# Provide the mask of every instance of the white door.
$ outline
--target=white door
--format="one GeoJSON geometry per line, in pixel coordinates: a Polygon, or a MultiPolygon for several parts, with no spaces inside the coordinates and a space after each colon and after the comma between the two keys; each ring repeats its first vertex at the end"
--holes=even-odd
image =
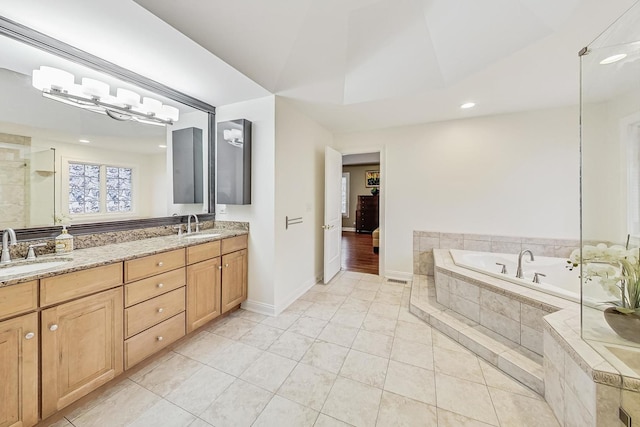
{"type": "Polygon", "coordinates": [[[328,283],[340,270],[341,266],[341,236],[342,222],[341,203],[342,155],[338,151],[326,146],[325,153],[325,189],[324,212],[324,284],[328,283]]]}

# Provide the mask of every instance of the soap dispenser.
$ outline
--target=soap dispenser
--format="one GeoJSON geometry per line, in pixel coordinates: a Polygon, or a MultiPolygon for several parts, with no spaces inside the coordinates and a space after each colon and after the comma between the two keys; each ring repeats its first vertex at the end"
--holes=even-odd
{"type": "Polygon", "coordinates": [[[57,254],[62,253],[68,253],[72,251],[74,247],[73,240],[73,236],[69,234],[66,228],[66,225],[63,224],[61,234],[55,238],[55,251],[57,254]]]}

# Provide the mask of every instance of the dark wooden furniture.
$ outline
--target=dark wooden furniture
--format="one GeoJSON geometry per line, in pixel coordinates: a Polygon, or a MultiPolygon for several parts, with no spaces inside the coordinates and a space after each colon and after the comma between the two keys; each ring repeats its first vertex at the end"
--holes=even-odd
{"type": "Polygon", "coordinates": [[[358,195],[358,203],[356,209],[356,232],[365,232],[372,233],[379,225],[379,213],[378,204],[379,196],[358,195]]]}

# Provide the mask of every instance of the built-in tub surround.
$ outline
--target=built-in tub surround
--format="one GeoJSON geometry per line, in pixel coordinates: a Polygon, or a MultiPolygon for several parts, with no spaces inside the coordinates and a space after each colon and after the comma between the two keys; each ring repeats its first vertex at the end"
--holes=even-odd
{"type": "Polygon", "coordinates": [[[435,277],[415,276],[411,296],[411,311],[475,353],[544,396],[562,426],[620,426],[618,408],[623,408],[635,420],[640,419],[640,366],[638,353],[622,345],[587,342],[580,337],[580,305],[569,301],[455,265],[448,250],[434,250],[435,277]],[[530,332],[527,328],[533,329],[541,339],[541,352],[536,356],[527,355],[522,349],[528,342],[530,332]],[[520,346],[515,346],[515,313],[520,309],[520,346]],[[470,320],[476,311],[480,310],[479,321],[470,320]],[[473,286],[477,287],[479,303],[474,306],[476,300],[473,286]],[[486,321],[493,318],[500,322],[486,321]]]}
{"type": "MultiPolygon", "coordinates": [[[[509,281],[516,284],[578,303],[580,303],[580,268],[571,268],[566,258],[547,257],[536,254],[534,260],[530,261],[527,256],[522,259],[523,278],[516,277],[516,270],[518,255],[514,254],[491,253],[457,250],[450,250],[451,255],[456,265],[500,279],[509,281]],[[542,274],[538,277],[539,282],[534,282],[535,273],[542,274]]],[[[612,297],[600,288],[595,288],[590,291],[590,298],[594,299],[593,304],[599,301],[606,301],[612,297]]]]}
{"type": "Polygon", "coordinates": [[[573,249],[579,247],[580,243],[578,239],[559,239],[506,236],[439,232],[429,231],[413,231],[413,274],[422,275],[434,275],[433,249],[455,249],[486,252],[509,253],[516,254],[525,249],[531,250],[535,255],[562,258],[568,258],[573,249]]]}
{"type": "Polygon", "coordinates": [[[577,303],[541,292],[535,289],[525,288],[517,284],[456,265],[450,251],[439,249],[433,251],[435,263],[435,281],[437,302],[519,345],[539,355],[543,354],[542,328],[544,316],[564,308],[576,308],[577,303]]]}

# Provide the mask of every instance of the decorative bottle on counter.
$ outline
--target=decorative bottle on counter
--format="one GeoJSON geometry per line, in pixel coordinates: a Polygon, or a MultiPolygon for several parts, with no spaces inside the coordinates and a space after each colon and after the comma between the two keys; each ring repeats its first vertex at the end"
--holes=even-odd
{"type": "Polygon", "coordinates": [[[63,224],[61,234],[55,238],[55,252],[59,254],[60,253],[68,253],[72,251],[74,247],[73,240],[73,236],[69,234],[67,230],[65,225],[63,224]]]}

